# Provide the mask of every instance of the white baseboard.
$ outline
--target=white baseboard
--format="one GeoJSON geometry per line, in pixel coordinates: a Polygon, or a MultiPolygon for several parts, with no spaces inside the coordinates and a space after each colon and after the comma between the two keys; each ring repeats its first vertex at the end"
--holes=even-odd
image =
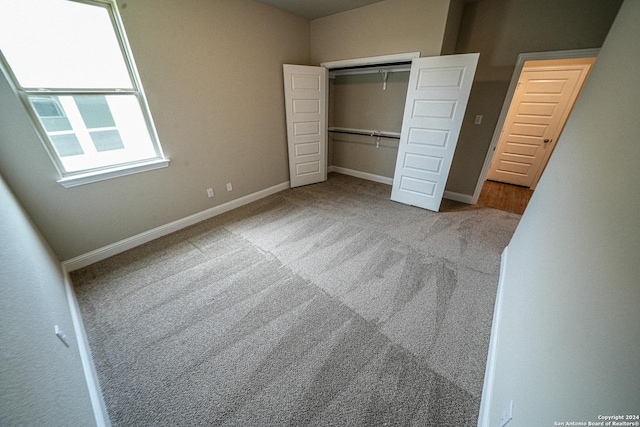
{"type": "Polygon", "coordinates": [[[495,304],[491,331],[491,335],[485,372],[481,402],[478,420],[478,427],[490,427],[490,413],[494,382],[495,372],[496,356],[502,309],[502,298],[504,286],[505,274],[508,257],[508,245],[504,250],[501,256],[501,263],[499,280],[495,304]]]}
{"type": "MultiPolygon", "coordinates": [[[[335,172],[359,178],[381,183],[389,185],[393,185],[393,178],[386,177],[350,169],[337,166],[328,166],[328,172],[335,172]]],[[[449,191],[445,191],[443,197],[447,199],[473,205],[473,195],[468,195],[449,191]]]]}
{"type": "Polygon", "coordinates": [[[138,246],[163,236],[244,205],[284,190],[290,188],[290,183],[288,181],[240,198],[172,222],[122,240],[63,262],[62,264],[66,271],[70,272],[76,270],[138,246]]]}
{"type": "Polygon", "coordinates": [[[337,166],[328,166],[328,172],[335,172],[363,179],[381,183],[389,185],[393,185],[393,178],[391,178],[373,174],[350,169],[337,166]]]}
{"type": "Polygon", "coordinates": [[[475,204],[473,201],[473,195],[468,195],[449,191],[445,191],[443,197],[449,200],[457,201],[462,203],[469,204],[475,204]]]}
{"type": "Polygon", "coordinates": [[[73,291],[70,279],[64,265],[61,265],[67,299],[81,362],[97,427],[108,427],[111,425],[95,367],[87,336],[85,331],[76,297],[73,291]]]}

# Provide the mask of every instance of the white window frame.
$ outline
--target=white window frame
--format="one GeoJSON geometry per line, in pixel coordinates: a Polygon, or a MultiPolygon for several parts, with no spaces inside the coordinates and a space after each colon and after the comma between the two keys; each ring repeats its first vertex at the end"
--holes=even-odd
{"type": "Polygon", "coordinates": [[[57,182],[66,188],[166,167],[169,165],[169,159],[165,157],[151,116],[149,108],[131,51],[115,0],[66,0],[104,8],[107,10],[131,80],[132,88],[92,89],[36,88],[26,88],[21,86],[4,56],[0,50],[0,66],[14,92],[20,100],[37,132],[60,177],[57,182]],[[156,155],[148,159],[115,164],[72,172],[68,172],[57,154],[50,139],[29,99],[36,96],[73,96],[76,95],[133,95],[137,99],[156,155]]]}

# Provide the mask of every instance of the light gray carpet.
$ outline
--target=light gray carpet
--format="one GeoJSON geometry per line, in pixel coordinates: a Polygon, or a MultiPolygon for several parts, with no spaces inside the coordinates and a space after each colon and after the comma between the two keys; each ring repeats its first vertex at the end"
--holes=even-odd
{"type": "Polygon", "coordinates": [[[438,214],[389,201],[390,186],[332,173],[325,183],[287,190],[72,273],[72,277],[112,424],[117,426],[170,425],[232,425],[243,426],[364,425],[476,426],[501,255],[521,216],[490,209],[466,208],[448,201],[438,214]]]}

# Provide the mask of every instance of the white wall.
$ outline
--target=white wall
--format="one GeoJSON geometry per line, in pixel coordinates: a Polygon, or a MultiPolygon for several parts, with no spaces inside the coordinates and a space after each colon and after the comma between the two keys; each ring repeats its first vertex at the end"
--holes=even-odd
{"type": "Polygon", "coordinates": [[[387,0],[356,9],[313,20],[310,27],[311,55],[312,64],[320,64],[321,62],[419,51],[422,56],[430,56],[439,55],[442,49],[449,10],[449,0],[387,0]]]}
{"type": "Polygon", "coordinates": [[[15,199],[0,176],[0,289],[2,295],[0,302],[0,426],[73,425],[91,426],[96,424],[84,375],[72,319],[65,291],[65,281],[60,265],[39,233],[15,199]],[[54,325],[59,325],[70,340],[70,348],[65,347],[54,334],[54,325]]]}
{"type": "Polygon", "coordinates": [[[508,248],[501,288],[502,302],[495,315],[500,327],[493,335],[495,369],[484,381],[494,386],[483,395],[483,404],[488,408],[487,425],[498,426],[501,409],[513,398],[514,418],[508,426],[552,426],[554,422],[597,421],[599,415],[640,414],[640,196],[640,125],[638,109],[640,87],[637,83],[637,71],[640,66],[640,1],[626,0],[603,46],[598,60],[534,195],[508,248]]]}

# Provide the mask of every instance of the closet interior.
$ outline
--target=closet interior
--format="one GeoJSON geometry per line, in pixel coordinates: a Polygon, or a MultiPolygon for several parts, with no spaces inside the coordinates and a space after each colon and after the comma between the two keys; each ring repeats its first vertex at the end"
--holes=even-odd
{"type": "Polygon", "coordinates": [[[330,70],[329,75],[328,154],[328,169],[391,184],[393,180],[409,79],[410,63],[330,70]]]}

